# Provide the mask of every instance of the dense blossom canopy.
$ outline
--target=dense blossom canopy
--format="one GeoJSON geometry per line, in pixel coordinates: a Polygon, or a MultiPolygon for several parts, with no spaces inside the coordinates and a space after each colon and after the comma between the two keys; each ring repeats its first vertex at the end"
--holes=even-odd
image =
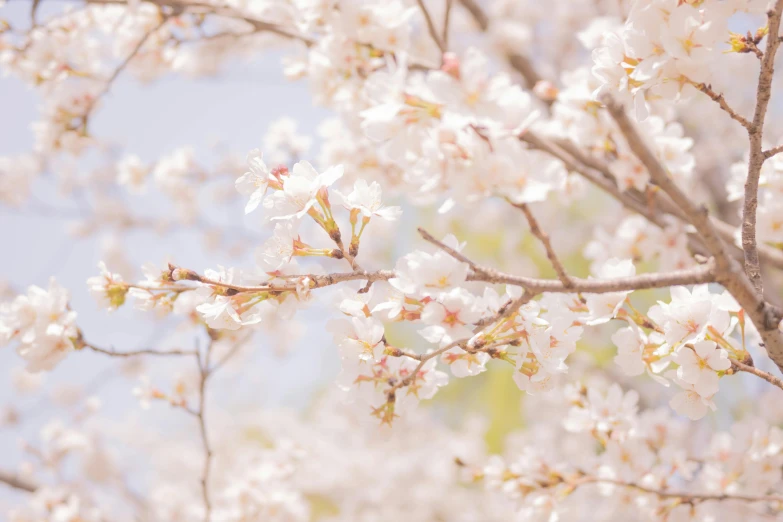
{"type": "Polygon", "coordinates": [[[0,428],[23,432],[19,458],[0,473],[0,482],[21,491],[4,514],[10,522],[187,521],[384,521],[783,520],[783,327],[783,130],[775,74],[783,0],[416,0],[85,0],[52,4],[35,0],[29,6],[30,20],[0,19],[0,70],[35,89],[41,103],[32,150],[0,158],[0,205],[15,209],[34,208],[39,187],[55,184],[62,198],[84,204],[72,235],[109,237],[94,277],[85,282],[103,312],[135,307],[135,320],[159,321],[196,340],[190,345],[124,347],[98,343],[72,307],[69,288],[53,278],[41,287],[10,278],[0,309],[0,345],[14,346],[19,364],[8,370],[18,394],[30,392],[69,358],[119,358],[125,391],[138,399],[129,415],[164,408],[183,426],[124,430],[101,410],[100,394],[83,378],[84,390],[32,435],[24,431],[27,414],[8,404],[0,428]],[[311,136],[289,117],[273,121],[261,143],[242,160],[222,150],[210,165],[192,145],[149,159],[94,132],[93,115],[116,100],[112,90],[120,75],[148,83],[167,76],[207,77],[224,74],[236,60],[280,52],[286,78],[308,84],[314,103],[332,113],[311,136]],[[271,347],[284,353],[302,331],[341,364],[341,373],[305,414],[260,407],[223,414],[217,392],[251,375],[250,354],[271,347]],[[238,235],[237,264],[197,270],[186,257],[150,258],[140,274],[127,263],[123,240],[131,231],[156,231],[156,241],[179,229],[203,233],[209,247],[228,253],[228,235],[238,235]],[[501,443],[488,448],[487,411],[515,411],[522,396],[525,429],[505,429],[501,443]],[[472,411],[462,406],[472,381],[501,390],[472,411]],[[237,222],[231,231],[205,225],[215,204],[237,222]],[[160,198],[160,217],[141,211],[146,197],[160,198]],[[175,368],[162,379],[146,366],[163,361],[175,368]]]}

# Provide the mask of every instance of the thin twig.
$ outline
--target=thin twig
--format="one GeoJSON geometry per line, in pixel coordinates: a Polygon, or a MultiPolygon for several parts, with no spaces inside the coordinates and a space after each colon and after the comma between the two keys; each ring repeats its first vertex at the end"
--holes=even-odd
{"type": "Polygon", "coordinates": [[[779,146],[773,148],[765,151],[763,152],[765,159],[768,159],[782,152],[783,152],[783,145],[779,145],[779,146]]]}
{"type": "Polygon", "coordinates": [[[704,83],[695,84],[696,88],[705,94],[719,105],[721,109],[725,111],[731,118],[738,122],[747,129],[751,128],[751,123],[745,118],[737,113],[726,101],[723,95],[714,91],[711,86],[704,83]]]}
{"type": "Polygon", "coordinates": [[[202,495],[205,511],[204,522],[210,522],[212,507],[209,486],[212,458],[213,454],[211,449],[207,432],[205,415],[206,413],[206,387],[207,381],[211,373],[209,368],[210,364],[210,356],[213,343],[211,340],[206,348],[203,362],[198,352],[196,356],[200,373],[199,396],[199,404],[195,414],[198,420],[199,428],[204,454],[204,460],[201,478],[201,487],[202,495]]]}
{"type": "MultiPolygon", "coordinates": [[[[712,272],[712,265],[708,264],[688,269],[626,277],[609,279],[584,279],[571,277],[573,288],[566,287],[560,280],[534,278],[510,274],[488,267],[480,266],[436,239],[425,231],[421,231],[423,237],[459,260],[468,263],[474,271],[468,275],[467,280],[520,286],[536,294],[543,293],[603,293],[661,288],[674,285],[688,285],[715,282],[715,278],[712,272]]],[[[321,288],[347,281],[386,281],[398,276],[394,271],[380,270],[376,272],[362,271],[321,275],[310,274],[290,276],[286,278],[309,279],[309,289],[321,288]]],[[[189,271],[193,275],[188,279],[198,281],[204,284],[226,288],[234,295],[241,293],[270,293],[293,292],[298,290],[296,284],[250,286],[236,285],[213,280],[189,271]]]]}
{"type": "MultiPolygon", "coordinates": [[[[315,289],[349,281],[372,281],[387,280],[395,277],[394,271],[380,270],[375,272],[359,271],[321,275],[307,274],[286,276],[285,279],[298,280],[309,279],[308,289],[315,289]]],[[[270,284],[255,286],[238,285],[211,279],[201,275],[191,270],[179,269],[172,266],[172,272],[176,270],[182,271],[183,275],[179,279],[191,280],[200,282],[207,285],[225,288],[234,293],[253,292],[265,292],[276,293],[296,291],[299,287],[295,284],[270,284]]]]}
{"type": "Polygon", "coordinates": [[[783,390],[783,380],[767,372],[757,369],[756,367],[733,360],[731,362],[735,370],[749,373],[761,378],[773,385],[783,390]]]}
{"type": "Polygon", "coordinates": [[[458,251],[438,240],[423,228],[419,227],[417,230],[424,240],[436,246],[454,258],[469,265],[474,272],[481,272],[485,270],[466,256],[462,254],[458,251]]]}
{"type": "Polygon", "coordinates": [[[749,155],[748,172],[745,184],[745,193],[742,216],[742,244],[745,255],[744,270],[758,294],[763,294],[763,285],[756,239],[756,217],[757,213],[759,181],[763,164],[767,158],[762,149],[763,128],[771,95],[775,56],[780,43],[779,37],[783,0],[776,0],[771,10],[767,13],[768,21],[768,30],[767,43],[761,63],[756,96],[756,104],[752,124],[748,127],[749,145],[749,155]]]}
{"type": "Polygon", "coordinates": [[[193,350],[185,350],[177,349],[165,351],[163,350],[145,349],[122,352],[118,352],[111,349],[102,348],[90,343],[82,342],[80,346],[96,352],[115,357],[130,357],[144,355],[167,356],[181,356],[188,355],[190,356],[199,353],[193,350]]]}
{"type": "Polygon", "coordinates": [[[571,284],[568,288],[562,281],[549,279],[539,279],[513,275],[504,273],[497,270],[479,265],[460,253],[436,239],[423,229],[418,229],[424,239],[440,248],[456,259],[466,263],[470,266],[474,273],[468,275],[468,280],[504,284],[509,284],[522,287],[529,293],[536,295],[542,293],[606,293],[646,289],[711,282],[715,280],[712,272],[714,266],[710,263],[692,268],[664,273],[641,274],[636,276],[607,279],[585,279],[570,277],[571,284]]]}
{"type": "Polygon", "coordinates": [[[13,488],[32,493],[39,489],[36,485],[20,477],[17,474],[0,470],[0,483],[3,483],[13,488]]]}
{"type": "MultiPolygon", "coordinates": [[[[688,224],[688,218],[672,201],[666,194],[658,190],[644,194],[635,189],[620,190],[608,165],[597,159],[586,154],[570,141],[561,139],[551,142],[529,130],[518,138],[537,149],[539,149],[560,160],[570,172],[577,173],[614,198],[628,209],[641,215],[660,228],[665,228],[668,224],[657,211],[670,215],[688,224]],[[643,201],[644,197],[652,195],[652,206],[643,201]]],[[[732,257],[738,260],[744,260],[744,252],[734,242],[738,230],[733,226],[711,215],[711,220],[718,233],[731,249],[732,257]]],[[[758,247],[762,261],[783,270],[783,252],[763,243],[758,247]]],[[[711,254],[704,247],[703,242],[698,234],[690,232],[688,236],[690,249],[707,256],[711,254]]]]}
{"type": "Polygon", "coordinates": [[[783,503],[783,497],[769,495],[761,496],[721,493],[697,493],[666,491],[645,486],[636,483],[623,481],[615,479],[596,477],[585,477],[573,483],[574,487],[586,484],[610,484],[643,492],[655,495],[661,498],[673,498],[680,499],[683,503],[693,504],[708,501],[722,501],[737,500],[751,502],[772,502],[783,503]]]}
{"type": "MultiPolygon", "coordinates": [[[[506,56],[509,65],[522,76],[528,89],[532,90],[535,86],[542,78],[535,68],[530,58],[518,52],[509,52],[506,56]]],[[[474,19],[482,32],[487,32],[490,25],[490,19],[476,0],[460,0],[461,3],[474,19]]],[[[546,103],[551,104],[552,100],[546,103]]]]}
{"type": "Polygon", "coordinates": [[[541,230],[538,222],[527,204],[523,203],[520,204],[509,202],[515,207],[521,210],[525,216],[527,220],[532,234],[540,241],[546,252],[547,257],[550,263],[560,280],[566,288],[573,288],[573,283],[570,277],[567,273],[552,245],[549,236],[541,230]]]}
{"type": "Polygon", "coordinates": [[[100,92],[95,95],[87,105],[82,117],[85,123],[86,123],[97,102],[109,92],[114,82],[131,61],[139,52],[152,35],[164,26],[169,19],[169,16],[162,16],[160,22],[146,32],[137,43],[129,54],[125,58],[115,69],[110,77],[106,81],[100,92]]]}
{"type": "Polygon", "coordinates": [[[449,34],[451,14],[452,9],[453,5],[453,0],[446,0],[444,16],[442,35],[442,40],[446,49],[450,48],[449,47],[449,34]]]}
{"type": "MultiPolygon", "coordinates": [[[[268,32],[284,38],[301,42],[309,47],[317,43],[313,39],[303,34],[298,33],[281,26],[265,21],[256,19],[248,16],[227,6],[187,0],[146,0],[151,3],[161,7],[171,8],[175,12],[187,12],[208,15],[212,15],[244,21],[252,26],[256,32],[268,32]]],[[[127,4],[126,0],[84,0],[88,4],[127,4]]]]}
{"type": "Polygon", "coordinates": [[[431,16],[423,0],[417,0],[417,3],[425,19],[428,29],[430,35],[440,50],[441,54],[446,53],[447,48],[437,29],[431,16]]]}

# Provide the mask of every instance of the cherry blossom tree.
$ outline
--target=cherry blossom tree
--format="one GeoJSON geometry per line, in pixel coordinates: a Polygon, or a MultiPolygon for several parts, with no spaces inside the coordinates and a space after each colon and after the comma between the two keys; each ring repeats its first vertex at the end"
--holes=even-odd
{"type": "Polygon", "coordinates": [[[9,275],[0,310],[0,342],[19,362],[5,372],[19,393],[35,389],[67,360],[116,359],[111,375],[136,402],[119,416],[102,407],[101,387],[80,374],[68,377],[83,389],[69,402],[43,393],[37,407],[50,417],[38,430],[25,428],[35,412],[6,406],[0,425],[20,438],[15,466],[0,469],[0,487],[14,491],[5,516],[12,522],[408,520],[426,521],[783,520],[783,198],[783,105],[772,96],[781,84],[775,74],[783,0],[550,0],[134,0],[33,1],[26,21],[0,19],[0,66],[5,74],[32,87],[41,101],[32,150],[0,158],[0,203],[10,211],[52,212],[37,196],[47,190],[79,208],[71,235],[111,237],[86,284],[103,314],[135,308],[128,321],[154,322],[179,334],[176,341],[129,347],[100,343],[71,305],[71,289],[54,278],[40,286],[9,275]],[[332,114],[312,133],[289,117],[269,123],[269,132],[245,160],[217,149],[214,163],[203,162],[194,144],[149,159],[95,132],[94,114],[123,101],[113,90],[119,77],[151,82],[171,76],[200,78],[225,75],[231,63],[278,54],[287,79],[308,84],[312,102],[332,114]],[[229,410],[219,394],[253,375],[252,354],[262,350],[293,352],[303,331],[342,369],[306,412],[277,410],[257,398],[250,413],[229,410]],[[130,233],[145,233],[160,245],[179,229],[203,236],[209,249],[235,255],[235,264],[199,269],[183,254],[147,258],[140,275],[127,260],[130,233]],[[518,414],[521,402],[525,423],[502,430],[502,444],[488,444],[487,413],[518,414]],[[123,417],[144,417],[165,410],[166,426],[149,421],[125,430],[123,417]],[[209,222],[216,208],[235,223],[224,227],[209,222]],[[152,214],[139,199],[158,198],[152,214]],[[166,363],[165,379],[148,370],[166,363]]]}

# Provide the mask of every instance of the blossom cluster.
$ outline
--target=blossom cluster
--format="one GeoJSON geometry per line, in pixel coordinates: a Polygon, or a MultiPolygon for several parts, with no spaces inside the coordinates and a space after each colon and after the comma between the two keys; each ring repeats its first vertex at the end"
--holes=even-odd
{"type": "Polygon", "coordinates": [[[646,100],[656,98],[688,100],[703,86],[711,83],[710,64],[716,55],[726,50],[736,52],[752,52],[766,35],[764,27],[758,29],[755,35],[749,37],[729,31],[729,21],[736,12],[757,13],[765,11],[766,3],[761,1],[724,1],[712,0],[695,2],[670,0],[656,0],[649,2],[635,2],[621,30],[606,35],[602,44],[594,53],[594,73],[601,80],[602,88],[617,94],[634,105],[637,117],[644,120],[649,113],[646,100]]]}
{"type": "Polygon", "coordinates": [[[629,517],[640,520],[688,520],[745,518],[761,521],[778,507],[762,502],[751,504],[738,500],[722,499],[721,492],[730,491],[739,498],[760,496],[777,489],[781,479],[781,430],[759,418],[747,418],[733,425],[730,431],[710,434],[693,432],[663,409],[640,409],[638,393],[631,391],[625,392],[616,384],[602,390],[577,386],[565,388],[558,398],[545,404],[564,416],[543,424],[534,431],[548,440],[534,439],[534,432],[513,444],[515,450],[506,457],[492,456],[486,464],[470,469],[473,479],[482,482],[490,491],[497,491],[521,503],[521,513],[534,519],[578,520],[576,506],[591,506],[591,515],[605,520],[620,520],[629,517]]]}
{"type": "Polygon", "coordinates": [[[31,286],[26,293],[18,296],[11,302],[3,304],[0,310],[0,342],[4,345],[12,342],[17,344],[17,352],[27,363],[27,370],[34,372],[52,369],[78,346],[79,330],[75,323],[77,313],[69,308],[69,292],[52,279],[47,289],[31,286]]]}
{"type": "MultiPolygon", "coordinates": [[[[772,137],[783,133],[771,94],[783,7],[782,0],[649,0],[441,2],[400,0],[243,2],[144,0],[41,7],[34,1],[26,23],[0,19],[0,68],[41,95],[30,152],[0,157],[0,204],[78,219],[68,230],[80,239],[102,239],[98,273],[85,282],[101,313],[159,321],[159,330],[176,325],[160,346],[120,349],[95,342],[87,314],[71,310],[70,292],[52,279],[47,288],[0,289],[0,345],[13,345],[26,366],[13,368],[14,397],[30,393],[63,361],[93,355],[121,361],[78,392],[52,392],[60,417],[38,425],[39,439],[25,437],[16,474],[0,470],[0,481],[31,494],[7,515],[12,522],[130,520],[281,521],[338,520],[585,520],[769,520],[783,508],[783,414],[777,406],[783,383],[769,368],[783,369],[783,313],[776,300],[781,256],[783,153],[772,137]],[[148,83],[168,75],[212,78],[240,57],[253,61],[271,47],[284,47],[282,75],[307,82],[314,102],[330,114],[314,134],[287,116],[275,120],[246,159],[218,143],[209,162],[202,146],[170,143],[150,158],[101,136],[94,116],[110,101],[120,75],[148,83]],[[286,354],[303,334],[313,340],[341,372],[306,416],[259,410],[256,387],[246,416],[225,411],[220,383],[236,397],[253,374],[252,359],[267,347],[286,354]],[[191,423],[185,437],[100,420],[101,400],[87,395],[103,387],[105,376],[137,398],[144,424],[164,410],[191,423]],[[134,247],[136,230],[161,236],[204,239],[210,268],[196,270],[184,249],[135,270],[136,255],[159,256],[134,247]],[[37,194],[48,182],[71,206],[52,207],[37,194]],[[468,396],[482,402],[483,421],[468,415],[468,396]],[[525,429],[508,426],[519,413],[516,391],[521,391],[525,429]],[[436,404],[452,427],[435,420],[426,405],[436,404]],[[140,471],[133,451],[143,452],[151,461],[140,471]],[[762,404],[746,416],[743,401],[762,404]]],[[[13,405],[0,410],[0,428],[35,419],[36,409],[13,405]]],[[[293,376],[320,371],[320,363],[299,352],[293,376]]]]}

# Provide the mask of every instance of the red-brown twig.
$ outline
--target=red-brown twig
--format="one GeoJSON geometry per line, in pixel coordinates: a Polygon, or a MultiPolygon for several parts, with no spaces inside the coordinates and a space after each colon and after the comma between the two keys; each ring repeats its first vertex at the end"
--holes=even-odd
{"type": "Polygon", "coordinates": [[[445,53],[447,49],[443,39],[439,33],[429,12],[423,0],[417,0],[417,3],[425,19],[429,34],[440,50],[441,54],[445,53]]]}
{"type": "Polygon", "coordinates": [[[773,375],[749,365],[733,360],[731,362],[735,370],[749,373],[761,378],[773,385],[783,390],[783,380],[773,375]]]}
{"type": "Polygon", "coordinates": [[[528,222],[531,232],[541,243],[545,250],[548,259],[560,280],[566,288],[573,288],[573,283],[570,277],[567,273],[552,245],[549,236],[542,231],[535,217],[527,204],[519,204],[511,202],[511,204],[522,211],[528,222]]]}

